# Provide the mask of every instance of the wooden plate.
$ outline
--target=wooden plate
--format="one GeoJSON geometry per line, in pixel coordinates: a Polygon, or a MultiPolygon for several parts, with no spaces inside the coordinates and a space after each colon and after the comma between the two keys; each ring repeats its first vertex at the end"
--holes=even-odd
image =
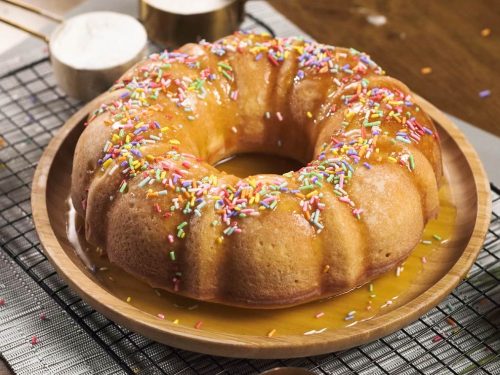
{"type": "Polygon", "coordinates": [[[439,252],[426,274],[411,286],[408,300],[399,301],[396,308],[354,326],[327,331],[321,334],[308,336],[300,335],[277,336],[269,338],[264,335],[241,335],[209,330],[200,330],[164,321],[123,301],[103,288],[83,265],[69,242],[66,232],[67,209],[64,199],[69,196],[73,152],[78,138],[83,130],[82,124],[90,110],[94,108],[96,102],[91,102],[72,116],[50,143],[41,158],[33,180],[32,195],[33,215],[37,231],[46,254],[58,271],[81,297],[97,310],[123,326],[156,340],[179,348],[217,355],[252,358],[279,358],[315,355],[349,348],[369,342],[400,329],[418,318],[440,302],[454,289],[473,264],[482,245],[489,223],[491,208],[489,185],[484,169],[475,151],[455,125],[440,111],[422,98],[418,98],[417,103],[430,114],[436,123],[441,138],[445,170],[457,212],[456,224],[448,245],[451,251],[439,252]]]}

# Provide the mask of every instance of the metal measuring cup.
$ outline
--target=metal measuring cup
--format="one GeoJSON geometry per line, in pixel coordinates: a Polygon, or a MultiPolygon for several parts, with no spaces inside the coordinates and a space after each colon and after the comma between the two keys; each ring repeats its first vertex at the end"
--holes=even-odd
{"type": "Polygon", "coordinates": [[[207,0],[199,1],[171,0],[167,1],[159,0],[140,0],[140,18],[147,30],[149,38],[153,41],[163,46],[176,47],[191,42],[195,42],[202,38],[210,41],[214,41],[232,33],[237,30],[244,18],[244,10],[245,0],[207,0]]]}
{"type": "MultiPolygon", "coordinates": [[[[26,32],[48,43],[50,58],[55,78],[60,88],[70,96],[84,101],[88,101],[105,91],[125,72],[147,54],[147,34],[142,24],[133,17],[123,14],[111,12],[94,12],[86,13],[64,20],[45,11],[13,0],[2,0],[8,3],[38,14],[59,24],[50,35],[46,35],[18,22],[13,21],[0,16],[0,21],[26,32]],[[57,44],[64,36],[65,31],[72,23],[81,22],[81,17],[86,17],[90,26],[93,19],[109,19],[118,17],[122,21],[127,23],[129,32],[136,32],[138,42],[134,45],[127,58],[107,64],[104,60],[102,64],[88,64],[88,66],[77,64],[66,56],[57,44]]],[[[102,56],[87,56],[96,59],[102,59],[102,56]]],[[[113,44],[108,47],[113,49],[113,44]]]]}

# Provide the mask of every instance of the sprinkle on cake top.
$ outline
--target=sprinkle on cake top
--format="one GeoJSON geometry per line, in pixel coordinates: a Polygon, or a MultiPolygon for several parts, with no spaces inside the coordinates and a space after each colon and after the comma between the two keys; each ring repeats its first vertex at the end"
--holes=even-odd
{"type": "MultiPolygon", "coordinates": [[[[110,175],[119,173],[123,178],[119,186],[120,193],[126,193],[131,180],[136,179],[148,199],[165,197],[164,207],[154,203],[155,211],[167,217],[179,211],[184,219],[176,227],[177,232],[169,235],[169,243],[186,236],[191,215],[201,216],[206,205],[212,205],[219,217],[211,225],[222,227],[217,242],[240,231],[237,220],[275,209],[284,193],[296,197],[304,216],[319,233],[323,228],[321,213],[325,208],[322,190],[328,188],[337,196],[338,200],[348,205],[356,218],[361,219],[364,210],[349,198],[348,184],[358,168],[371,169],[375,164],[386,161],[400,165],[411,173],[416,167],[410,148],[424,137],[436,135],[417,121],[416,114],[419,110],[412,98],[395,89],[371,87],[367,75],[384,75],[383,70],[366,55],[353,49],[345,50],[297,38],[274,38],[238,33],[217,43],[200,42],[200,46],[218,58],[217,70],[209,69],[198,57],[176,51],[150,55],[151,64],[136,70],[135,75],[117,83],[111,90],[123,90],[122,94],[113,102],[101,106],[90,118],[89,122],[102,113],[109,113],[111,119],[105,122],[112,128],[112,135],[103,146],[102,155],[98,162],[101,171],[110,175]],[[321,74],[330,79],[334,92],[342,92],[341,100],[344,105],[340,110],[334,105],[326,110],[326,117],[334,115],[341,111],[343,132],[332,137],[309,164],[297,171],[289,172],[270,181],[262,181],[252,177],[240,179],[234,186],[223,182],[213,173],[196,179],[190,171],[199,160],[194,155],[184,152],[182,143],[176,138],[170,122],[147,121],[147,113],[163,111],[158,99],[165,97],[174,102],[181,115],[171,119],[187,128],[198,116],[190,100],[193,93],[198,100],[203,100],[210,94],[206,84],[219,80],[226,80],[231,88],[227,94],[230,100],[239,101],[237,82],[233,68],[227,58],[228,53],[251,53],[256,61],[267,58],[273,66],[279,67],[287,59],[297,59],[297,69],[293,79],[296,83],[309,76],[321,74]],[[183,64],[195,73],[196,78],[188,77],[174,79],[167,73],[178,64],[183,64]],[[170,144],[170,150],[161,155],[151,155],[143,152],[143,146],[157,143],[170,144]],[[362,123],[361,129],[349,129],[349,125],[354,119],[362,123]],[[392,148],[380,147],[380,142],[398,145],[392,148]]],[[[279,112],[272,114],[266,112],[266,118],[273,116],[283,122],[283,115],[279,112]]],[[[318,113],[306,112],[306,119],[315,119],[318,113]]]]}

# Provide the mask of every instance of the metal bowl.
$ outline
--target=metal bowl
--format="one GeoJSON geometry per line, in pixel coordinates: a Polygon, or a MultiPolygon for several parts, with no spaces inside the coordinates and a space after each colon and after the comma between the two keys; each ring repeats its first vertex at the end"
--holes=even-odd
{"type": "Polygon", "coordinates": [[[199,12],[194,11],[193,13],[183,12],[175,12],[167,8],[168,2],[161,2],[157,0],[141,0],[140,7],[140,18],[146,28],[149,37],[152,41],[165,47],[177,47],[186,43],[199,41],[201,39],[205,39],[209,41],[214,41],[236,31],[243,20],[244,16],[244,5],[246,0],[222,0],[214,2],[214,6],[210,9],[210,4],[199,12]]]}

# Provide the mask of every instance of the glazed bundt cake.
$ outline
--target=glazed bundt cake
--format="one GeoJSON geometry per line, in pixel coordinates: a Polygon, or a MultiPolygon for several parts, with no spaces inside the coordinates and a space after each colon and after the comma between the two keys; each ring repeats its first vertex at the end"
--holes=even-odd
{"type": "Polygon", "coordinates": [[[72,200],[79,214],[84,217],[87,241],[104,249],[110,261],[152,286],[200,300],[247,307],[280,308],[342,293],[364,284],[403,261],[421,239],[425,223],[439,211],[438,186],[442,171],[438,134],[429,116],[416,105],[411,92],[404,84],[387,76],[365,53],[311,42],[298,38],[275,38],[265,35],[237,33],[214,43],[188,44],[176,51],[154,54],[125,74],[99,101],[99,106],[90,116],[75,150],[72,177],[72,200]],[[241,178],[222,172],[213,166],[218,161],[238,153],[266,153],[295,158],[306,166],[282,175],[257,175],[241,178]]]}

